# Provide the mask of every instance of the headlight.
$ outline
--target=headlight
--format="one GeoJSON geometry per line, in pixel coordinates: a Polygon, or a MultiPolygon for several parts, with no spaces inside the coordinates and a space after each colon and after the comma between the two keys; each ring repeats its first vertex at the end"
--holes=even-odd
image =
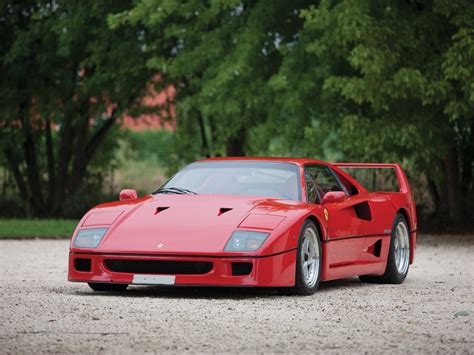
{"type": "Polygon", "coordinates": [[[107,228],[93,228],[89,229],[83,229],[79,230],[74,240],[73,246],[80,248],[96,248],[99,243],[107,231],[107,228]]]}
{"type": "Polygon", "coordinates": [[[232,234],[224,249],[226,251],[254,251],[260,248],[269,235],[270,233],[259,232],[238,230],[232,234]]]}

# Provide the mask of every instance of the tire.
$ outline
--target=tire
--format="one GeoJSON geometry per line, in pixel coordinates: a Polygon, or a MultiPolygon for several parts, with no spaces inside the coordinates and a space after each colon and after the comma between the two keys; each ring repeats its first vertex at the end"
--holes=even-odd
{"type": "Polygon", "coordinates": [[[379,276],[373,276],[367,275],[359,276],[359,278],[362,282],[373,283],[401,284],[407,276],[409,268],[410,250],[409,228],[405,217],[401,214],[397,214],[394,219],[386,269],[383,275],[379,276]]]}
{"type": "Polygon", "coordinates": [[[103,292],[107,291],[112,292],[118,292],[127,290],[128,284],[110,283],[88,283],[89,287],[94,291],[103,292]]]}
{"type": "Polygon", "coordinates": [[[311,295],[315,293],[318,287],[320,279],[322,267],[322,250],[320,238],[318,230],[315,224],[310,220],[306,220],[302,227],[300,234],[298,243],[296,263],[295,286],[288,288],[277,288],[277,292],[280,294],[289,295],[311,295]]]}

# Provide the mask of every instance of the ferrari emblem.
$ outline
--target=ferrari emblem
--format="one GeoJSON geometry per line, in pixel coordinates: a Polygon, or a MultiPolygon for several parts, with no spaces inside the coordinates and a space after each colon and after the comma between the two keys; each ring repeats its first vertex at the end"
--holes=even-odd
{"type": "Polygon", "coordinates": [[[157,243],[157,248],[161,248],[165,245],[163,243],[159,243],[158,245],[157,243]]]}
{"type": "Polygon", "coordinates": [[[327,222],[328,220],[328,211],[325,207],[324,211],[324,215],[327,222]]]}

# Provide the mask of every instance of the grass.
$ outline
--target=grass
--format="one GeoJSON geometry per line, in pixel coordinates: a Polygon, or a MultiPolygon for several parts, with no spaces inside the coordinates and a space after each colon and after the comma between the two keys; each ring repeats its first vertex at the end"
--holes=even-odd
{"type": "Polygon", "coordinates": [[[77,220],[55,219],[0,219],[0,239],[21,239],[44,238],[65,238],[71,236],[78,222],[77,220]]]}

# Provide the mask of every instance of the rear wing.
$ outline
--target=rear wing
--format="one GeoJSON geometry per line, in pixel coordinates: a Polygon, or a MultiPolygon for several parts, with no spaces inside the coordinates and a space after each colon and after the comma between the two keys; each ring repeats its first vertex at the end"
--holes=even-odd
{"type": "Polygon", "coordinates": [[[399,164],[385,163],[333,163],[333,165],[344,171],[351,176],[368,190],[371,191],[394,191],[410,195],[411,196],[410,186],[403,170],[399,164]],[[388,184],[393,186],[390,190],[377,188],[380,186],[380,181],[384,182],[388,182],[388,184]]]}

